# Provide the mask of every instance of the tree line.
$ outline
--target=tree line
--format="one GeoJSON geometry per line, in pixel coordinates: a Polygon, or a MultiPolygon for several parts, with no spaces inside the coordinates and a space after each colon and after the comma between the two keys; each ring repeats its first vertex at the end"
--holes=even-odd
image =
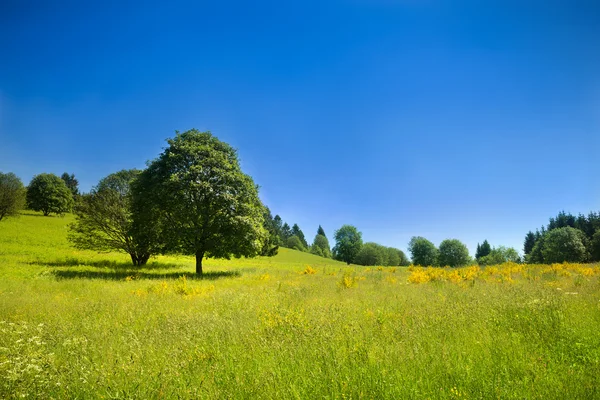
{"type": "Polygon", "coordinates": [[[241,171],[236,150],[211,134],[192,129],[167,140],[168,146],[145,170],[122,170],[104,177],[87,193],[80,193],[75,175],[64,172],[61,177],[46,173],[35,175],[26,188],[14,173],[0,173],[0,220],[15,215],[25,207],[46,215],[74,212],[77,220],[69,226],[68,238],[76,248],[103,251],[117,250],[129,254],[134,265],[145,265],[152,255],[175,253],[189,254],[196,256],[196,272],[202,274],[202,260],[207,257],[224,258],[261,255],[270,256],[276,255],[280,246],[360,265],[400,266],[405,265],[442,266],[456,267],[470,264],[491,265],[507,262],[549,263],[560,262],[600,262],[600,212],[576,216],[562,212],[550,219],[548,225],[526,235],[524,243],[524,260],[515,249],[502,246],[492,247],[485,239],[477,248],[474,260],[469,254],[467,247],[457,239],[443,240],[438,247],[424,237],[413,236],[408,245],[412,261],[399,249],[371,242],[363,243],[361,231],[351,225],[344,225],[334,232],[335,245],[331,248],[324,230],[320,225],[310,246],[297,223],[291,226],[262,203],[258,196],[258,187],[249,176],[241,171]]]}
{"type": "Polygon", "coordinates": [[[562,211],[555,217],[551,217],[548,224],[533,232],[529,231],[526,235],[524,241],[525,260],[530,263],[545,263],[576,262],[600,262],[600,213],[590,212],[587,216],[582,214],[576,216],[562,211]]]}

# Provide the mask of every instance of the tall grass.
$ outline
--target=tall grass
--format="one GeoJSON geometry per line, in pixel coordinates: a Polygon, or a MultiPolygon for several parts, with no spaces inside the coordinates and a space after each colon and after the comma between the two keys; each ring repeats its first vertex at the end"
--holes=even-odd
{"type": "Polygon", "coordinates": [[[131,267],[125,255],[74,251],[66,241],[66,227],[72,217],[41,217],[29,214],[0,223],[0,398],[395,398],[600,398],[600,283],[597,266],[576,266],[545,271],[527,268],[510,272],[510,279],[502,279],[502,270],[470,275],[468,271],[441,270],[439,276],[421,281],[414,273],[428,273],[426,269],[348,267],[341,263],[284,248],[275,258],[206,261],[206,276],[201,279],[194,277],[194,261],[188,257],[158,257],[142,270],[131,267]]]}

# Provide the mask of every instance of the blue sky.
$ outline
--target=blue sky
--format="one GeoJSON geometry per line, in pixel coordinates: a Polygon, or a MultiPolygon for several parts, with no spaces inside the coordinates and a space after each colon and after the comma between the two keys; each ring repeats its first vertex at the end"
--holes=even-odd
{"type": "Polygon", "coordinates": [[[600,56],[600,6],[597,2],[557,1],[481,1],[389,0],[261,2],[88,2],[72,1],[40,2],[10,0],[0,3],[0,171],[17,173],[26,185],[34,174],[73,172],[87,191],[105,175],[126,168],[143,168],[146,161],[156,157],[175,130],[206,129],[238,149],[243,168],[261,187],[261,196],[272,211],[290,223],[297,222],[311,241],[320,223],[330,237],[343,224],[354,224],[362,231],[364,240],[405,249],[411,236],[425,236],[436,244],[449,237],[466,242],[472,254],[478,242],[512,246],[521,251],[525,232],[537,228],[562,209],[578,214],[600,209],[600,56]]]}

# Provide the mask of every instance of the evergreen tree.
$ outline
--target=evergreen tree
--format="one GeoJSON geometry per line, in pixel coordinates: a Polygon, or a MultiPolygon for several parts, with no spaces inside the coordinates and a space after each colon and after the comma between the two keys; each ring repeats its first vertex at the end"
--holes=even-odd
{"type": "Polygon", "coordinates": [[[297,236],[300,240],[304,248],[308,248],[308,244],[307,242],[304,234],[297,224],[294,224],[292,227],[291,232],[293,236],[297,236]]]}
{"type": "Polygon", "coordinates": [[[317,233],[317,235],[321,235],[326,237],[326,235],[321,225],[319,225],[317,233]]]}
{"type": "Polygon", "coordinates": [[[281,234],[282,243],[286,243],[287,241],[292,235],[291,229],[288,223],[284,223],[282,227],[281,234]]]}
{"type": "Polygon", "coordinates": [[[526,235],[524,243],[524,254],[526,255],[530,254],[533,249],[534,246],[536,241],[536,236],[533,232],[529,231],[526,235]]]}

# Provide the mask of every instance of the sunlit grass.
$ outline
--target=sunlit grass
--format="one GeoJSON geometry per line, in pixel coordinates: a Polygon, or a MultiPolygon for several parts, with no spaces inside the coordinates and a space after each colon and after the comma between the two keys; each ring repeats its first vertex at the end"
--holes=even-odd
{"type": "Polygon", "coordinates": [[[66,226],[73,217],[41,217],[31,213],[0,222],[0,398],[231,398],[580,398],[600,398],[600,281],[596,266],[584,265],[473,267],[458,270],[351,266],[285,248],[274,258],[207,260],[204,278],[194,276],[194,258],[159,256],[142,269],[131,267],[127,255],[73,250],[66,240],[66,226]],[[430,277],[419,280],[414,273],[430,277]]]}

